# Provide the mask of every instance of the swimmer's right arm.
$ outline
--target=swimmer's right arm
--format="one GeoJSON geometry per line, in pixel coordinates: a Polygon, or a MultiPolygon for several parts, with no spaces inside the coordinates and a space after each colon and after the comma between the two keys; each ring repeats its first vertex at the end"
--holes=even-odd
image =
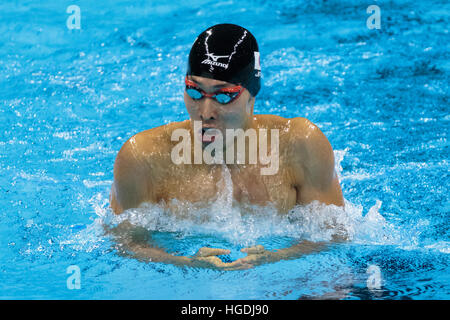
{"type": "Polygon", "coordinates": [[[152,179],[150,170],[148,163],[144,158],[141,151],[136,146],[136,142],[133,137],[124,144],[117,155],[114,165],[114,181],[111,187],[110,200],[110,204],[111,208],[115,214],[119,214],[130,208],[137,208],[143,201],[156,202],[153,191],[151,192],[152,179]]]}
{"type": "Polygon", "coordinates": [[[218,255],[230,254],[230,250],[206,247],[200,248],[196,254],[192,256],[178,256],[170,254],[163,249],[157,246],[152,239],[150,231],[142,227],[134,226],[130,223],[126,221],[113,228],[107,230],[107,234],[112,234],[117,243],[117,247],[119,254],[137,259],[146,262],[157,262],[168,263],[179,266],[186,266],[204,268],[209,268],[227,270],[248,269],[251,265],[245,261],[238,260],[234,262],[228,263],[222,262],[218,255]]]}
{"type": "Polygon", "coordinates": [[[107,230],[107,234],[111,234],[116,242],[118,251],[122,255],[129,256],[142,261],[163,262],[179,265],[185,265],[190,262],[187,257],[171,255],[164,250],[155,246],[150,245],[153,241],[150,233],[146,228],[134,226],[126,220],[115,227],[107,230]]]}
{"type": "MultiPolygon", "coordinates": [[[[110,200],[110,206],[113,211],[117,215],[128,209],[138,207],[143,201],[152,202],[156,202],[156,197],[153,197],[154,193],[150,190],[153,180],[151,176],[151,172],[136,142],[137,135],[127,141],[120,150],[116,158],[114,165],[114,181],[111,187],[110,200]]],[[[149,242],[149,234],[145,237],[142,228],[134,227],[130,223],[124,222],[115,227],[107,230],[107,233],[112,234],[118,245],[118,248],[121,253],[125,253],[141,260],[162,261],[177,264],[182,264],[188,262],[182,257],[176,257],[159,248],[144,244],[149,242]]]]}
{"type": "MultiPolygon", "coordinates": [[[[115,214],[120,214],[125,210],[138,207],[143,202],[150,202],[157,203],[157,198],[152,188],[155,182],[148,164],[149,159],[144,159],[135,141],[131,139],[122,146],[117,156],[114,166],[114,182],[111,187],[110,202],[111,208],[115,214]]],[[[228,269],[235,269],[246,268],[246,266],[240,262],[225,263],[216,255],[228,254],[230,251],[223,249],[205,248],[200,248],[194,256],[189,257],[172,255],[152,242],[150,232],[143,228],[132,226],[130,223],[124,222],[118,226],[106,232],[113,234],[121,253],[131,256],[142,261],[163,262],[181,266],[206,267],[228,269]]]]}

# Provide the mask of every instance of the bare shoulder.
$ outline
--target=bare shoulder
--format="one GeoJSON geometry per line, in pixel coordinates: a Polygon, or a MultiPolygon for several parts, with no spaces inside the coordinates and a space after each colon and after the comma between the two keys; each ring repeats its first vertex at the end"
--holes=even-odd
{"type": "Polygon", "coordinates": [[[111,206],[117,214],[128,208],[137,207],[142,201],[153,201],[156,199],[155,190],[155,183],[157,183],[159,169],[170,161],[171,140],[170,137],[171,131],[175,128],[187,126],[182,122],[177,122],[143,131],[134,135],[126,141],[118,152],[114,165],[114,182],[112,186],[110,200],[111,206]]]}
{"type": "Polygon", "coordinates": [[[323,133],[318,126],[306,118],[298,117],[287,120],[290,122],[289,129],[289,134],[292,142],[299,151],[304,152],[318,152],[327,153],[332,152],[332,149],[328,139],[323,133]]]}
{"type": "Polygon", "coordinates": [[[284,131],[293,137],[301,139],[300,138],[308,136],[308,132],[311,133],[314,131],[318,130],[318,127],[306,118],[301,117],[289,118],[285,118],[277,115],[267,114],[259,114],[254,116],[258,127],[262,127],[270,129],[287,129],[284,131]]]}
{"type": "Polygon", "coordinates": [[[285,128],[288,124],[288,119],[277,115],[267,114],[258,114],[253,116],[256,123],[259,128],[274,129],[281,129],[285,128]]]}
{"type": "Polygon", "coordinates": [[[335,171],[335,162],[333,149],[329,141],[317,125],[305,118],[295,118],[291,120],[290,139],[292,143],[290,144],[293,151],[291,164],[294,170],[302,172],[301,179],[299,180],[297,202],[301,204],[306,204],[316,200],[327,205],[331,204],[344,207],[344,200],[338,177],[335,171]]]}
{"type": "Polygon", "coordinates": [[[164,125],[143,131],[136,134],[127,140],[123,145],[118,153],[116,161],[119,160],[119,166],[122,160],[124,161],[147,162],[153,160],[157,160],[166,156],[170,156],[170,151],[172,146],[171,141],[171,135],[172,131],[178,128],[188,128],[187,120],[182,122],[175,122],[164,125]]]}
{"type": "Polygon", "coordinates": [[[292,149],[292,164],[297,167],[301,167],[310,178],[311,183],[322,185],[328,184],[333,179],[335,174],[334,167],[334,153],[331,145],[328,139],[316,124],[305,118],[290,118],[291,125],[289,131],[290,139],[290,145],[292,149]]]}
{"type": "Polygon", "coordinates": [[[325,135],[318,126],[306,118],[298,117],[288,119],[272,115],[257,115],[255,119],[259,127],[272,128],[280,128],[280,150],[282,150],[284,165],[288,167],[293,177],[293,184],[297,192],[297,198],[296,202],[299,204],[306,204],[316,201],[329,205],[344,206],[344,201],[342,191],[334,167],[334,153],[331,144],[325,135]]]}
{"type": "Polygon", "coordinates": [[[286,118],[280,116],[268,114],[260,114],[254,116],[258,127],[272,129],[286,129],[283,131],[288,134],[290,142],[297,152],[320,150],[325,152],[329,152],[331,147],[327,138],[323,133],[318,126],[306,118],[302,117],[286,118]]]}

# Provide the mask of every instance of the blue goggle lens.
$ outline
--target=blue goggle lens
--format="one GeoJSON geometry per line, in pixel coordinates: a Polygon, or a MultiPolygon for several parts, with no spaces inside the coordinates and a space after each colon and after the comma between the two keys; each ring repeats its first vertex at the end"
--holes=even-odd
{"type": "Polygon", "coordinates": [[[186,91],[187,93],[192,99],[197,100],[201,99],[203,97],[202,93],[195,89],[191,88],[186,88],[186,91]]]}
{"type": "MultiPolygon", "coordinates": [[[[219,93],[213,97],[215,100],[222,104],[226,104],[228,103],[235,98],[238,94],[239,93],[219,93]]],[[[194,88],[188,87],[186,89],[187,94],[194,100],[199,100],[203,98],[203,94],[198,90],[194,88]]]]}
{"type": "Polygon", "coordinates": [[[229,103],[232,99],[233,98],[228,95],[223,93],[216,95],[215,98],[219,103],[224,104],[229,103]]]}

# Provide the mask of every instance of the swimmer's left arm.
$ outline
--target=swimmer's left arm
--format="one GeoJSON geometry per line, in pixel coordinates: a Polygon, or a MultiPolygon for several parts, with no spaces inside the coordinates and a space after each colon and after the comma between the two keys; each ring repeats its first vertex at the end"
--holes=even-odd
{"type": "Polygon", "coordinates": [[[344,206],[344,200],[338,177],[335,171],[335,161],[332,147],[327,138],[317,126],[305,118],[296,118],[298,130],[292,133],[292,157],[291,162],[295,179],[294,183],[297,190],[297,204],[305,205],[315,201],[328,205],[344,206]]]}
{"type": "MultiPolygon", "coordinates": [[[[318,127],[308,120],[304,118],[296,118],[291,120],[293,124],[291,140],[293,149],[291,155],[294,174],[296,180],[294,184],[297,190],[297,204],[305,205],[315,201],[329,205],[344,206],[344,201],[341,188],[334,167],[334,155],[333,150],[328,140],[318,127]]],[[[263,246],[259,245],[252,247],[243,249],[240,251],[247,253],[246,257],[237,260],[237,262],[244,263],[254,266],[260,264],[288,259],[294,259],[306,254],[321,251],[331,244],[330,242],[322,242],[300,241],[290,247],[273,251],[266,250],[263,246]]],[[[345,240],[334,236],[333,242],[339,242],[345,240]]]]}

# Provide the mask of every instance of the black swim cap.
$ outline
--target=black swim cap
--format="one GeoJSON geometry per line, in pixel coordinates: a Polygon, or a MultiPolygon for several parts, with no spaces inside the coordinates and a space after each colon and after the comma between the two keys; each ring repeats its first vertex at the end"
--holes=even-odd
{"type": "Polygon", "coordinates": [[[187,75],[199,76],[223,81],[244,86],[255,98],[261,86],[260,82],[261,74],[259,49],[255,38],[247,29],[233,24],[218,24],[207,29],[200,34],[195,41],[191,49],[188,62],[187,75]]]}

